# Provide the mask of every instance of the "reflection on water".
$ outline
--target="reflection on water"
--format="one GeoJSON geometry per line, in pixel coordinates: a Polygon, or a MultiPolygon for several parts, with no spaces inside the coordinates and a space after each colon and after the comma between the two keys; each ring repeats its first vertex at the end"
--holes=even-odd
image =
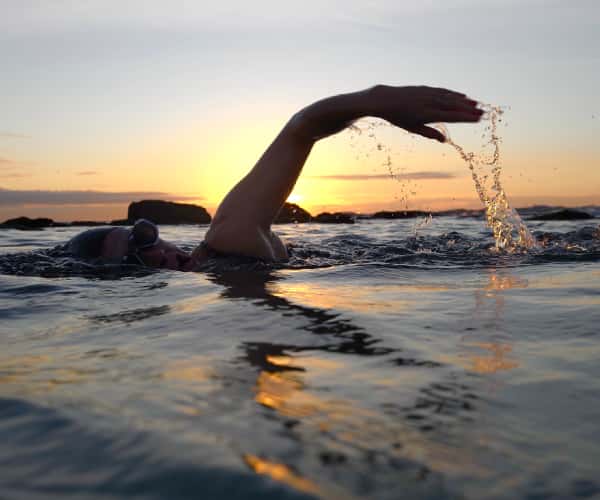
{"type": "Polygon", "coordinates": [[[31,394],[46,394],[64,385],[73,384],[80,384],[92,379],[100,373],[98,369],[88,366],[83,363],[71,362],[62,355],[57,356],[43,355],[24,355],[0,360],[0,385],[11,384],[16,392],[31,394]]]}
{"type": "Polygon", "coordinates": [[[520,366],[519,362],[510,358],[512,349],[511,345],[490,342],[486,343],[482,342],[474,342],[472,343],[465,343],[466,347],[477,348],[485,352],[482,355],[480,351],[474,349],[468,356],[471,365],[466,368],[472,371],[484,374],[514,369],[520,366]]]}
{"type": "Polygon", "coordinates": [[[167,314],[171,311],[171,307],[167,305],[159,306],[120,311],[116,313],[103,315],[93,315],[88,318],[94,322],[103,323],[123,322],[127,324],[145,320],[150,318],[167,314]]]}
{"type": "MultiPolygon", "coordinates": [[[[275,295],[271,292],[272,286],[283,278],[271,272],[261,273],[253,273],[236,272],[212,275],[209,279],[225,287],[221,297],[229,299],[250,299],[256,305],[295,316],[300,316],[308,321],[301,329],[332,340],[326,344],[317,346],[289,346],[292,351],[318,350],[343,353],[350,353],[362,355],[382,356],[394,351],[394,349],[377,345],[382,341],[369,334],[362,328],[356,325],[349,319],[343,317],[337,312],[319,308],[296,304],[285,297],[275,295]]],[[[279,355],[288,347],[284,344],[256,344],[249,343],[246,348],[252,350],[248,356],[252,363],[256,363],[260,365],[270,365],[267,359],[267,355],[279,355]]]]}
{"type": "Polygon", "coordinates": [[[253,471],[258,474],[266,475],[277,481],[283,482],[289,486],[300,491],[317,495],[320,493],[319,488],[311,481],[296,474],[288,467],[282,464],[271,462],[250,454],[246,454],[243,459],[253,471]]]}
{"type": "MultiPolygon", "coordinates": [[[[330,306],[331,301],[322,301],[323,288],[317,287],[315,297],[311,296],[311,287],[288,286],[279,275],[272,273],[248,276],[232,273],[211,276],[211,280],[225,287],[221,295],[229,300],[250,299],[255,307],[279,312],[283,318],[301,318],[305,321],[297,328],[316,336],[317,343],[306,340],[301,344],[286,341],[285,330],[280,334],[281,343],[246,341],[241,346],[244,352],[242,359],[258,369],[253,389],[254,402],[278,416],[286,435],[308,447],[317,449],[321,466],[345,466],[355,470],[357,482],[365,473],[364,464],[377,465],[392,474],[409,471],[410,480],[431,481],[431,473],[457,473],[468,463],[472,473],[487,474],[485,467],[475,465],[476,459],[468,449],[461,450],[435,440],[434,432],[446,429],[450,419],[471,420],[477,399],[468,385],[449,381],[445,383],[427,381],[440,379],[429,372],[443,368],[441,363],[412,356],[399,356],[401,349],[386,345],[383,341],[335,310],[312,305],[330,306]],[[352,380],[362,392],[368,388],[378,391],[394,390],[408,382],[419,387],[417,398],[391,404],[386,397],[371,404],[341,394],[338,389],[352,380]],[[379,364],[364,367],[359,373],[352,370],[357,357],[382,358],[379,364]],[[301,304],[296,303],[291,297],[300,298],[301,304]],[[291,290],[290,297],[282,291],[291,290]]],[[[296,478],[307,479],[322,490],[331,487],[312,472],[290,476],[290,468],[281,461],[265,461],[252,454],[252,468],[291,485],[297,484],[296,478]]],[[[446,286],[427,286],[426,289],[447,290],[446,286]]],[[[359,290],[354,297],[364,297],[359,290]]]]}
{"type": "Polygon", "coordinates": [[[162,368],[162,373],[161,375],[164,379],[169,380],[193,383],[203,382],[207,382],[214,376],[214,372],[209,368],[210,359],[199,356],[190,356],[189,358],[172,361],[162,368]]]}
{"type": "Polygon", "coordinates": [[[400,300],[396,297],[394,301],[382,300],[382,294],[389,293],[388,287],[378,286],[364,286],[359,288],[347,285],[304,284],[300,283],[291,284],[284,281],[274,283],[269,287],[272,294],[279,297],[284,297],[293,302],[323,309],[330,308],[345,310],[349,309],[358,312],[375,313],[389,311],[396,311],[407,306],[407,302],[400,300]]]}
{"type": "Polygon", "coordinates": [[[31,275],[5,275],[0,282],[1,341],[0,360],[0,497],[93,498],[96,492],[110,500],[127,496],[174,498],[233,498],[205,493],[215,482],[214,463],[222,464],[223,481],[214,491],[227,491],[228,484],[248,497],[261,498],[251,484],[266,484],[276,498],[397,498],[589,498],[600,491],[596,477],[599,367],[597,362],[598,286],[598,240],[587,239],[588,230],[553,236],[556,245],[534,253],[504,255],[489,251],[491,240],[480,237],[481,222],[452,219],[443,235],[430,235],[437,228],[423,227],[417,238],[398,238],[401,231],[411,231],[412,223],[371,221],[353,225],[354,235],[338,227],[284,227],[316,261],[327,251],[332,267],[268,269],[228,269],[210,274],[160,273],[90,280],[85,272],[62,267],[63,277],[42,278],[29,258],[5,259],[9,270],[31,275]],[[572,241],[588,248],[585,261],[565,250],[572,241]],[[68,423],[61,433],[46,432],[57,419],[68,423]],[[54,489],[58,470],[62,489],[54,489]],[[108,440],[93,440],[99,431],[108,440]],[[115,489],[114,478],[125,478],[115,489]]]}
{"type": "Polygon", "coordinates": [[[506,315],[511,313],[506,308],[504,292],[513,289],[523,289],[529,286],[528,280],[515,275],[506,269],[501,270],[491,269],[487,271],[487,283],[475,292],[475,305],[474,316],[479,324],[485,325],[484,331],[472,331],[462,339],[462,352],[456,361],[467,370],[478,373],[485,374],[511,370],[520,367],[520,362],[512,356],[514,347],[512,344],[514,337],[505,331],[506,315]]]}

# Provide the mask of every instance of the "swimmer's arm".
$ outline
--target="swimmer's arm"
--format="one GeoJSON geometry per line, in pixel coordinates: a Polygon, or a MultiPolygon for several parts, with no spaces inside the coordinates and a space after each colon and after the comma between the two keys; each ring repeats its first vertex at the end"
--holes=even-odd
{"type": "Polygon", "coordinates": [[[476,102],[468,99],[462,94],[444,89],[425,87],[394,87],[379,85],[363,91],[331,97],[314,103],[295,114],[285,126],[254,167],[225,197],[219,207],[205,238],[208,244],[219,251],[249,255],[275,260],[279,257],[274,254],[270,227],[293,188],[315,142],[341,131],[358,119],[367,116],[382,118],[409,131],[444,142],[444,136],[437,130],[425,124],[433,122],[477,122],[481,116],[481,111],[476,108],[476,102]]]}

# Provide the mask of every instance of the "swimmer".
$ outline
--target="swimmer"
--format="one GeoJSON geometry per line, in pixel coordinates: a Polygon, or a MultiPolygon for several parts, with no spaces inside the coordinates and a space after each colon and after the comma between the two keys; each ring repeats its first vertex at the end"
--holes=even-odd
{"type": "Polygon", "coordinates": [[[445,142],[445,137],[440,131],[427,124],[439,122],[479,122],[483,113],[475,101],[458,92],[445,89],[422,86],[399,87],[383,85],[377,85],[362,91],[334,96],[316,102],[297,112],[286,124],[249,173],[232,188],[220,204],[203,241],[191,254],[160,238],[158,229],[151,221],[139,220],[131,229],[112,227],[91,229],[73,238],[68,244],[68,248],[74,255],[85,258],[117,259],[126,262],[150,267],[189,271],[193,270],[203,261],[214,255],[233,255],[251,257],[267,261],[285,261],[289,256],[283,241],[271,230],[271,226],[292,190],[313,147],[317,141],[340,132],[360,118],[371,117],[383,119],[396,126],[430,139],[445,142]]]}

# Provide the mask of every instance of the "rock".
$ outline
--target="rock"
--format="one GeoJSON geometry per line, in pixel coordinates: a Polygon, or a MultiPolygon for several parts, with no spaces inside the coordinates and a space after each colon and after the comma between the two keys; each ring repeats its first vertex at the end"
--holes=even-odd
{"type": "Polygon", "coordinates": [[[73,221],[68,225],[75,227],[84,227],[82,226],[88,227],[103,226],[108,225],[107,222],[101,221],[87,221],[84,220],[80,221],[73,221]]]}
{"type": "Polygon", "coordinates": [[[211,218],[207,211],[202,207],[197,205],[178,203],[160,200],[144,200],[139,202],[132,202],[128,208],[128,220],[130,224],[134,223],[136,219],[145,218],[157,224],[210,224],[211,218]]]}
{"type": "Polygon", "coordinates": [[[480,218],[485,215],[483,209],[451,209],[443,211],[435,212],[431,213],[435,217],[441,217],[448,216],[460,218],[480,218]]]}
{"type": "Polygon", "coordinates": [[[112,220],[109,225],[114,226],[126,226],[131,225],[130,221],[127,219],[119,219],[115,220],[112,220]]]}
{"type": "Polygon", "coordinates": [[[10,228],[24,230],[37,230],[45,228],[54,226],[55,224],[53,220],[48,218],[39,218],[33,219],[26,217],[20,217],[12,219],[6,220],[0,227],[6,228],[10,228]]]}
{"type": "Polygon", "coordinates": [[[295,204],[286,202],[280,211],[274,223],[296,223],[309,222],[312,217],[310,213],[295,204]]]}
{"type": "Polygon", "coordinates": [[[355,222],[354,217],[348,213],[338,212],[333,213],[325,212],[319,214],[311,220],[312,222],[323,223],[339,223],[354,224],[355,222]]]}
{"type": "Polygon", "coordinates": [[[556,220],[560,221],[571,220],[585,220],[594,218],[594,216],[586,212],[572,209],[564,209],[552,212],[533,216],[528,219],[529,220],[549,221],[556,220]]]}
{"type": "Polygon", "coordinates": [[[424,216],[428,216],[430,212],[426,212],[413,210],[407,210],[403,211],[383,211],[377,212],[370,217],[376,219],[399,219],[414,218],[424,216]]]}

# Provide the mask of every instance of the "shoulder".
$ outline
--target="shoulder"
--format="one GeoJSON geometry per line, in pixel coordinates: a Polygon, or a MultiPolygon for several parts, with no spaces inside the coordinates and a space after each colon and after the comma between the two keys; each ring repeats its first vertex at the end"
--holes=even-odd
{"type": "Polygon", "coordinates": [[[119,258],[124,256],[127,254],[129,246],[129,238],[131,231],[127,228],[118,227],[114,229],[107,234],[104,240],[102,250],[102,256],[108,258],[119,258]]]}
{"type": "Polygon", "coordinates": [[[102,256],[105,242],[110,237],[112,233],[119,229],[111,226],[106,227],[99,227],[88,229],[74,236],[67,244],[67,248],[69,252],[76,256],[84,258],[96,258],[102,256]]]}
{"type": "Polygon", "coordinates": [[[206,244],[216,251],[220,253],[252,257],[267,261],[275,261],[287,259],[287,252],[280,238],[271,231],[257,226],[248,226],[224,224],[215,224],[210,227],[206,234],[205,239],[206,244]]]}

